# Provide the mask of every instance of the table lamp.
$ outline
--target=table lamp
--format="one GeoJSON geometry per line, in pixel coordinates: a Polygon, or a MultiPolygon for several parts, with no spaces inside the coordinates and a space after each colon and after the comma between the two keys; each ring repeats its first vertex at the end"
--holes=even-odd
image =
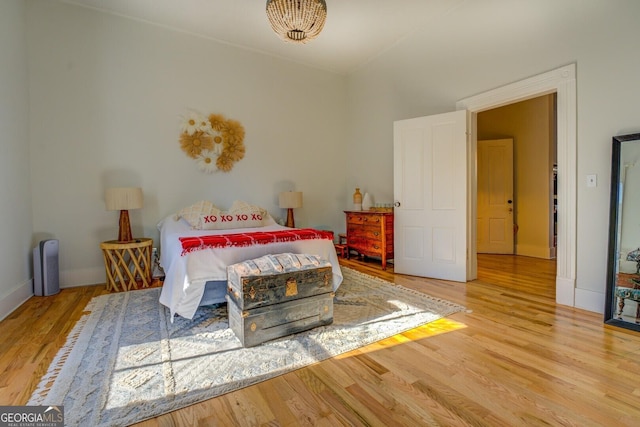
{"type": "Polygon", "coordinates": [[[143,205],[143,196],[141,188],[108,188],[105,194],[105,202],[107,210],[120,210],[119,225],[119,231],[117,243],[128,243],[133,241],[130,224],[128,210],[133,209],[140,209],[143,205]]]}
{"type": "Polygon", "coordinates": [[[286,192],[279,193],[279,204],[280,208],[287,209],[287,215],[286,226],[289,227],[294,228],[295,224],[293,212],[293,209],[302,207],[302,192],[297,192],[290,191],[286,192]]]}

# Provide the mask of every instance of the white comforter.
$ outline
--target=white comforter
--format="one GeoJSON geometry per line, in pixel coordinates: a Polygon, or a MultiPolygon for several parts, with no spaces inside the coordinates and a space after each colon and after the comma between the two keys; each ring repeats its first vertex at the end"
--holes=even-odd
{"type": "Polygon", "coordinates": [[[160,232],[160,263],[165,272],[165,278],[159,302],[168,307],[172,316],[176,314],[189,319],[193,318],[204,293],[205,283],[209,281],[227,281],[227,266],[233,264],[265,255],[288,252],[313,254],[329,260],[332,265],[334,291],[338,288],[343,279],[333,242],[329,240],[302,240],[290,242],[273,243],[246,247],[214,248],[199,250],[182,255],[182,247],[180,237],[259,231],[270,231],[288,229],[271,220],[271,224],[263,227],[226,230],[194,230],[182,219],[176,221],[173,216],[166,218],[157,225],[160,232]]]}

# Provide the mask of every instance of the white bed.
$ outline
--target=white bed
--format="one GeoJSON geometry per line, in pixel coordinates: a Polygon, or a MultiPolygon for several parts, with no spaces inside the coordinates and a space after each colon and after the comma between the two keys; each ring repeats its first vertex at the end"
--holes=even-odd
{"type": "Polygon", "coordinates": [[[172,316],[177,314],[192,320],[198,306],[225,302],[227,274],[227,266],[236,263],[268,254],[285,253],[305,253],[317,255],[328,260],[332,265],[334,291],[341,284],[343,279],[333,242],[327,239],[309,240],[263,244],[245,247],[233,247],[200,249],[182,255],[182,245],[179,238],[184,237],[265,231],[290,230],[277,224],[271,217],[264,227],[222,230],[195,230],[183,219],[176,220],[173,214],[157,224],[160,231],[160,263],[166,274],[159,302],[168,307],[172,316]]]}

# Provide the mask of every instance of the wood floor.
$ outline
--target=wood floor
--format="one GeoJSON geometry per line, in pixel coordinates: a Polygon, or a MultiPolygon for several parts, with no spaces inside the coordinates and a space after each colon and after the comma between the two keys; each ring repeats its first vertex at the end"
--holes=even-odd
{"type": "MultiPolygon", "coordinates": [[[[383,272],[376,263],[344,260],[344,265],[392,281],[397,284],[465,305],[468,310],[347,354],[193,406],[143,422],[138,426],[307,426],[324,425],[419,426],[640,426],[640,333],[603,326],[602,315],[554,304],[554,262],[522,257],[479,255],[479,279],[467,284],[396,275],[390,270],[383,272]]],[[[103,287],[84,287],[64,290],[55,297],[33,298],[0,324],[0,405],[24,404],[90,297],[104,293],[103,287]]]]}

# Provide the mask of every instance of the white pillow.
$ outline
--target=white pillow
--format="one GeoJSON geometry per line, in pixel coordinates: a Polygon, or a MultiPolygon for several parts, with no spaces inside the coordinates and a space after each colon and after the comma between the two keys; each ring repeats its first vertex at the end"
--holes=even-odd
{"type": "Polygon", "coordinates": [[[237,201],[236,199],[229,210],[230,212],[241,213],[251,213],[260,212],[264,218],[268,216],[267,210],[257,205],[253,205],[243,201],[237,201]]]}
{"type": "Polygon", "coordinates": [[[186,207],[179,211],[176,215],[176,219],[184,218],[193,228],[199,228],[201,216],[206,215],[216,214],[220,212],[220,211],[211,201],[201,200],[190,206],[186,207]]]}

